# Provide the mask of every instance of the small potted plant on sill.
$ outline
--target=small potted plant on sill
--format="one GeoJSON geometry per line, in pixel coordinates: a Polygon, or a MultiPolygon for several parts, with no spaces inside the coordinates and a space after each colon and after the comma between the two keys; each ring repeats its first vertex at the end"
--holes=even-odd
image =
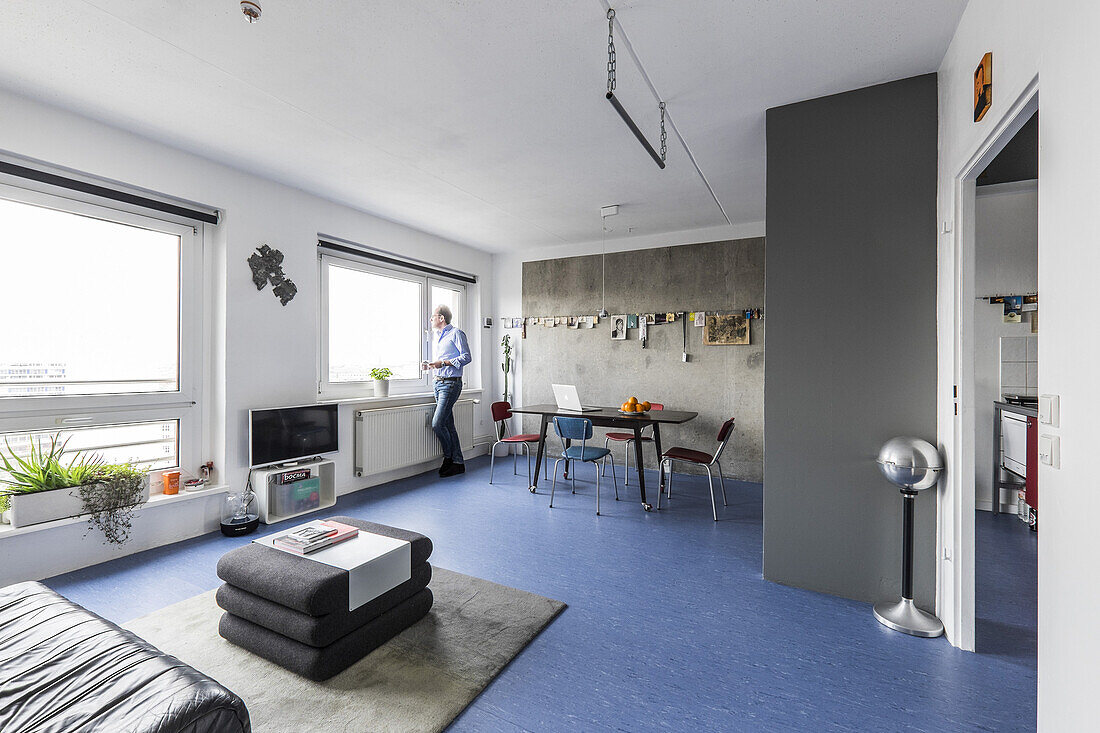
{"type": "Polygon", "coordinates": [[[374,395],[377,397],[385,397],[389,395],[389,380],[393,374],[392,370],[386,367],[377,367],[371,369],[370,373],[371,377],[374,381],[374,395]]]}

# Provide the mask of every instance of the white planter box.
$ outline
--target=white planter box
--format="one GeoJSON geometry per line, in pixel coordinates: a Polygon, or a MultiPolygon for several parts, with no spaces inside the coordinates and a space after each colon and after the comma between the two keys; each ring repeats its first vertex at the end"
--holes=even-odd
{"type": "MultiPolygon", "coordinates": [[[[83,504],[77,487],[67,489],[62,489],[25,494],[10,495],[10,509],[8,513],[11,525],[15,528],[78,516],[83,513],[83,504]]],[[[147,501],[150,494],[149,481],[145,479],[141,502],[147,501]]]]}

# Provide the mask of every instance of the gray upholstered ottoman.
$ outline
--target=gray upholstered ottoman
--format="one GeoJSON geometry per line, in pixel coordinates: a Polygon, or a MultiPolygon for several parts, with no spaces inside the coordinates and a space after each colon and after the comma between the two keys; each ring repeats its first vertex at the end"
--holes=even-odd
{"type": "Polygon", "coordinates": [[[349,611],[348,572],[310,559],[252,543],[229,552],[218,561],[218,575],[226,582],[217,592],[217,602],[225,610],[218,631],[227,640],[309,679],[324,680],[342,671],[427,614],[434,600],[427,586],[431,578],[431,566],[426,562],[433,549],[430,539],[421,534],[347,517],[331,518],[357,527],[362,531],[410,542],[412,568],[409,580],[349,611]]]}

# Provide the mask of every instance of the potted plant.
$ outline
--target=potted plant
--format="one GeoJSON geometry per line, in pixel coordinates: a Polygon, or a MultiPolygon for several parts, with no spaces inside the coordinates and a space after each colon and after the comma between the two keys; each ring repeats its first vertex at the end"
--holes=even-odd
{"type": "Polygon", "coordinates": [[[374,381],[374,395],[377,397],[385,397],[389,395],[389,379],[393,374],[392,370],[386,367],[377,367],[371,369],[370,373],[371,377],[374,381]]]}
{"type": "MultiPolygon", "coordinates": [[[[145,474],[131,467],[105,466],[98,455],[81,451],[74,452],[67,463],[63,460],[67,441],[61,442],[59,433],[51,437],[49,448],[44,448],[42,440],[33,441],[27,457],[18,456],[6,441],[6,453],[0,452],[0,464],[7,475],[0,490],[0,509],[6,509],[12,526],[19,527],[106,510],[131,508],[147,500],[149,488],[145,474]],[[141,491],[124,493],[117,490],[123,474],[131,482],[135,473],[141,476],[141,491]]],[[[107,541],[125,541],[128,531],[124,533],[111,532],[107,541]],[[121,540],[109,539],[121,536],[121,540]]]]}
{"type": "MultiPolygon", "coordinates": [[[[502,339],[501,344],[503,355],[503,360],[501,364],[503,375],[503,400],[507,402],[509,394],[508,382],[509,374],[512,369],[513,361],[511,356],[513,348],[510,335],[505,334],[502,339]]],[[[505,425],[502,420],[498,425],[498,440],[504,439],[506,430],[505,425]]]]}
{"type": "Polygon", "coordinates": [[[129,539],[134,509],[146,501],[149,495],[148,474],[130,463],[102,466],[96,469],[93,481],[77,487],[82,504],[82,514],[88,514],[88,531],[94,528],[102,531],[106,543],[122,544],[129,539]]]}

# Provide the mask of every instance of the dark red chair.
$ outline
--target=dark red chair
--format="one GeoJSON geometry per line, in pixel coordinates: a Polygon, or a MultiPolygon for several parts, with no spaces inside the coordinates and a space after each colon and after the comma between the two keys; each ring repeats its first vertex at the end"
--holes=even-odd
{"type": "MultiPolygon", "coordinates": [[[[509,429],[509,420],[513,417],[509,401],[498,401],[491,404],[491,413],[493,420],[498,426],[498,433],[499,438],[493,445],[490,451],[491,459],[490,484],[492,484],[493,471],[495,459],[495,448],[501,444],[511,445],[518,444],[522,446],[527,457],[528,469],[528,486],[532,486],[530,444],[537,444],[540,438],[539,434],[521,434],[512,436],[508,435],[509,429]]],[[[516,454],[513,452],[513,464],[514,476],[517,472],[516,463],[516,454]]]]}
{"type": "MultiPolygon", "coordinates": [[[[635,437],[634,433],[616,432],[608,432],[605,437],[605,448],[608,448],[609,441],[624,442],[624,485],[629,485],[629,473],[631,444],[634,442],[635,437]]],[[[653,442],[652,433],[652,426],[649,425],[647,434],[643,428],[641,439],[644,442],[653,442]]],[[[651,410],[663,410],[663,404],[659,403],[651,403],[651,410]]]]}
{"type": "MultiPolygon", "coordinates": [[[[722,425],[717,437],[718,447],[713,455],[697,450],[680,447],[674,447],[664,452],[661,458],[661,466],[662,470],[666,462],[670,465],[667,474],[667,496],[671,498],[672,473],[675,460],[704,466],[708,474],[714,520],[718,521],[711,466],[715,466],[719,473],[723,499],[723,506],[727,505],[723,474],[719,460],[722,453],[732,437],[735,419],[731,418],[722,425]]],[[[660,509],[661,493],[658,489],[657,509],[660,509]]]]}

